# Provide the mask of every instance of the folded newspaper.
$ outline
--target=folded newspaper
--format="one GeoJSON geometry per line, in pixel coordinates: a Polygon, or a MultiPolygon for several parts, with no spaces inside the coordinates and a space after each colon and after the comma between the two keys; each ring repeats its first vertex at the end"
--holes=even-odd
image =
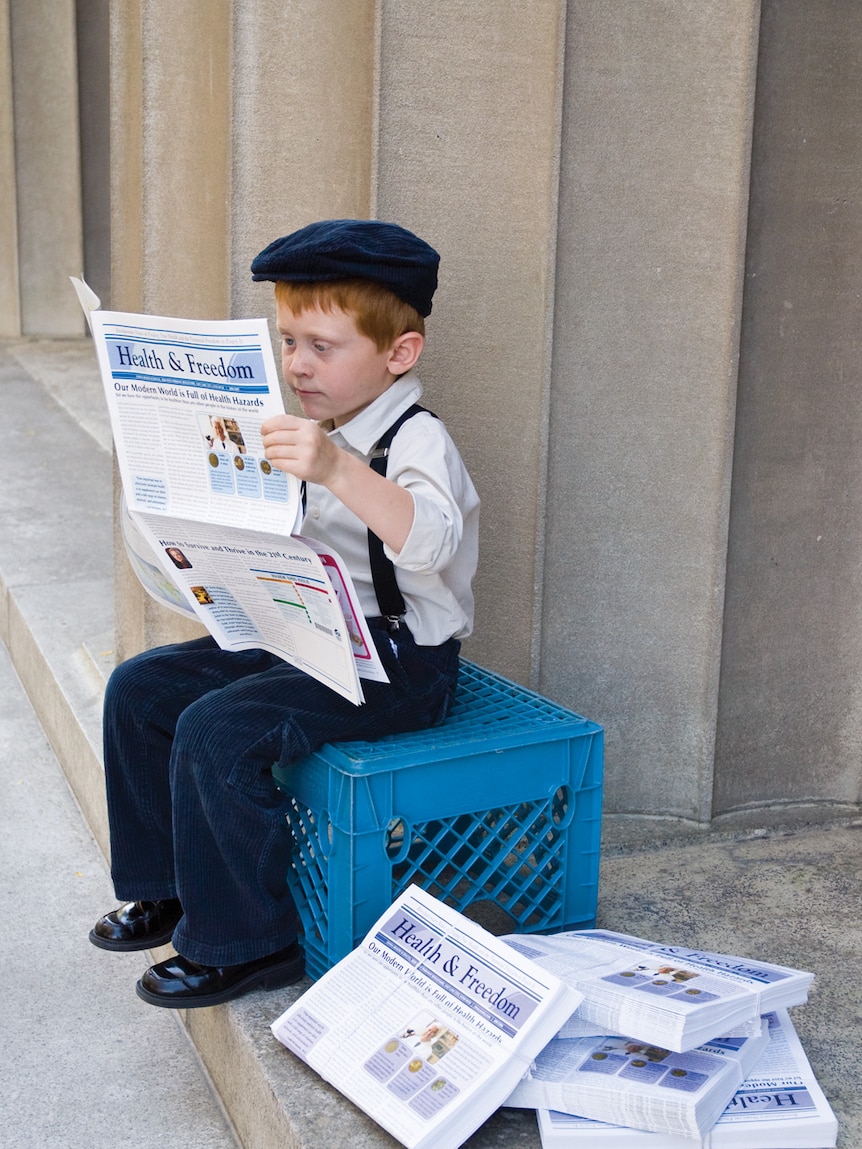
{"type": "Polygon", "coordinates": [[[768,1044],[768,1027],[763,1021],[759,1037],[721,1038],[682,1054],[626,1037],[582,1038],[554,1038],[540,1053],[524,1079],[517,1085],[507,1101],[506,1106],[559,1110],[602,1121],[609,1121],[652,1132],[689,1138],[702,1138],[719,1117],[768,1044]]]}
{"type": "Polygon", "coordinates": [[[294,664],[358,705],[363,699],[360,679],[387,680],[358,602],[350,574],[338,554],[297,533],[303,514],[298,480],[273,467],[264,456],[260,427],[265,419],[285,411],[266,320],[198,321],[99,310],[99,300],[81,279],[72,279],[89,321],[105,391],[124,496],[122,526],[130,564],[148,593],[165,606],[197,618],[225,650],[264,649],[294,664]]]}
{"type": "MultiPolygon", "coordinates": [[[[506,942],[564,980],[585,996],[576,1017],[600,1027],[604,1033],[624,1033],[676,1052],[694,1049],[720,1034],[729,1034],[769,1011],[805,1003],[813,974],[777,965],[678,945],[667,945],[605,930],[582,930],[549,935],[506,935],[506,942]]],[[[568,1036],[564,1026],[560,1036],[568,1036]]]]}
{"type": "Polygon", "coordinates": [[[816,1079],[788,1014],[784,1009],[768,1014],[769,1040],[767,1047],[714,1126],[699,1142],[671,1135],[646,1132],[546,1109],[538,1109],[539,1130],[544,1149],[831,1149],[836,1145],[838,1125],[834,1114],[816,1079]]]}
{"type": "Polygon", "coordinates": [[[455,1149],[504,1102],[533,1060],[580,1001],[580,995],[472,922],[413,885],[381,917],[357,948],[334,966],[271,1025],[275,1037],[409,1149],[455,1149]]]}

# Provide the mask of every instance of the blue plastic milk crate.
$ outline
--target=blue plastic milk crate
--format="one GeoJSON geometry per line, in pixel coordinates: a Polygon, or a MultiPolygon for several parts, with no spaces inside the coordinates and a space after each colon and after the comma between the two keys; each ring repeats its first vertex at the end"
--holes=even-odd
{"type": "Polygon", "coordinates": [[[458,686],[450,713],[442,724],[428,729],[369,742],[327,743],[299,763],[275,772],[279,787],[290,796],[288,819],[296,843],[287,881],[302,918],[307,970],[315,979],[353,949],[396,896],[412,882],[462,912],[475,903],[489,902],[505,911],[507,932],[544,932],[591,927],[595,920],[598,884],[604,732],[598,725],[494,673],[462,660],[458,686]]]}

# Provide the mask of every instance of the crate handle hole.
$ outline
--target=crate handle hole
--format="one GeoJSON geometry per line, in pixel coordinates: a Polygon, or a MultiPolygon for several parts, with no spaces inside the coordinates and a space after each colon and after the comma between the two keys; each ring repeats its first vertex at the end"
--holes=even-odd
{"type": "Polygon", "coordinates": [[[569,826],[575,816],[577,799],[575,793],[570,785],[566,784],[556,787],[551,796],[551,817],[557,830],[564,830],[569,826]]]}
{"type": "Polygon", "coordinates": [[[316,820],[315,831],[320,854],[323,859],[328,860],[332,854],[334,837],[332,824],[327,810],[322,809],[319,814],[316,820]]]}
{"type": "Polygon", "coordinates": [[[384,848],[387,857],[391,862],[396,864],[402,862],[408,857],[412,840],[412,829],[407,820],[401,817],[393,816],[386,827],[384,848]]]}

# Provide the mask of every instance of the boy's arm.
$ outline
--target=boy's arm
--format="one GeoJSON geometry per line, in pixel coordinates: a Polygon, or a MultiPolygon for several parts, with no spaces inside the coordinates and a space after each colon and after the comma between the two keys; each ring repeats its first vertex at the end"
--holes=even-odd
{"type": "Polygon", "coordinates": [[[315,422],[288,415],[280,415],[264,422],[261,428],[266,458],[276,467],[305,481],[324,486],[334,495],[395,553],[400,552],[409,535],[414,519],[414,501],[409,491],[375,472],[361,460],[338,447],[315,422]]]}

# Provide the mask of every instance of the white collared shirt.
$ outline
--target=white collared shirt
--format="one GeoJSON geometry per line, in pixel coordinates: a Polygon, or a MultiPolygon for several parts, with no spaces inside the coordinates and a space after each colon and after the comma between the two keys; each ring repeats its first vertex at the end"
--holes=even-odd
{"type": "MultiPolygon", "coordinates": [[[[384,546],[385,553],[395,565],[398,584],[407,606],[405,619],[418,645],[439,645],[450,637],[464,638],[472,631],[474,607],[471,585],[477,565],[479,499],[458,451],[441,420],[423,412],[408,420],[399,430],[390,447],[386,477],[412,493],[415,519],[400,554],[384,546]]],[[[363,612],[369,617],[381,614],[372,584],[366,525],[323,486],[308,483],[303,533],[333,548],[345,562],[354,581],[363,612]]],[[[368,463],[376,443],[401,414],[420,398],[423,389],[417,376],[412,371],[397,379],[385,392],[342,427],[328,432],[333,443],[368,463]]]]}

